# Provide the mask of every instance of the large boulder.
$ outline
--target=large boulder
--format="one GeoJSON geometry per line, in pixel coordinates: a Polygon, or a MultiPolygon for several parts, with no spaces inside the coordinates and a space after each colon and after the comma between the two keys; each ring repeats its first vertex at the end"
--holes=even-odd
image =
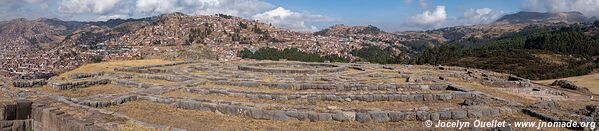
{"type": "Polygon", "coordinates": [[[356,121],[363,123],[370,122],[372,119],[370,115],[371,114],[365,113],[357,113],[356,116],[356,121]]]}
{"type": "Polygon", "coordinates": [[[369,112],[369,113],[372,119],[376,122],[386,122],[392,120],[389,117],[387,112],[377,111],[373,111],[369,112]]]}

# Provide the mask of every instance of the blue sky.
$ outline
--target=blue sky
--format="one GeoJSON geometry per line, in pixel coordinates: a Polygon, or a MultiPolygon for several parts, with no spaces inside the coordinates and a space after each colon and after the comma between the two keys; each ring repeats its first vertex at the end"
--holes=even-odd
{"type": "MultiPolygon", "coordinates": [[[[321,23],[313,23],[323,27],[329,26],[332,24],[365,25],[370,25],[385,26],[393,28],[398,28],[409,21],[410,17],[427,10],[433,9],[437,6],[445,6],[449,18],[456,18],[463,16],[464,12],[471,9],[489,8],[499,12],[510,13],[518,12],[523,2],[522,0],[430,0],[424,1],[424,6],[420,4],[418,0],[413,0],[410,2],[403,0],[266,0],[266,1],[275,5],[284,7],[291,10],[324,15],[335,19],[337,21],[321,23]]],[[[386,29],[392,31],[397,29],[386,29]]]]}
{"type": "Polygon", "coordinates": [[[599,16],[599,0],[0,0],[0,20],[8,20],[18,18],[35,19],[41,17],[83,21],[98,21],[119,18],[138,18],[173,12],[181,12],[191,15],[209,15],[218,13],[234,15],[249,19],[253,19],[272,24],[278,27],[298,31],[316,31],[337,24],[360,25],[374,25],[384,30],[389,31],[423,30],[461,25],[485,24],[490,23],[504,15],[521,11],[553,12],[578,11],[588,16],[599,16]]]}

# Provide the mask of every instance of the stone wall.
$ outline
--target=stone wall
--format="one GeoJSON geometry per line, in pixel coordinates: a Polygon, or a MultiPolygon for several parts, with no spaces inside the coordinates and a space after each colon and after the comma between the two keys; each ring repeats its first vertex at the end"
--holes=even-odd
{"type": "Polygon", "coordinates": [[[257,92],[245,91],[237,91],[218,89],[205,89],[185,88],[184,90],[187,92],[203,94],[213,94],[226,95],[236,97],[240,97],[238,96],[254,99],[281,100],[279,101],[301,99],[325,101],[365,101],[369,102],[376,101],[391,101],[414,102],[422,102],[441,101],[445,101],[455,99],[462,99],[473,98],[478,97],[478,94],[467,92],[444,93],[442,94],[399,94],[391,93],[369,94],[347,94],[325,93],[306,93],[284,94],[278,94],[257,92]]]}
{"type": "Polygon", "coordinates": [[[8,121],[0,120],[0,131],[32,131],[33,129],[33,120],[29,119],[25,120],[16,120],[8,121]]]}
{"type": "Polygon", "coordinates": [[[94,73],[77,73],[69,75],[70,78],[73,79],[81,79],[94,77],[101,76],[105,74],[105,72],[98,72],[94,73]]]}
{"type": "MultiPolygon", "coordinates": [[[[524,108],[526,109],[522,109],[523,113],[527,114],[533,117],[535,117],[544,121],[549,122],[570,122],[571,120],[561,119],[560,118],[549,115],[533,110],[535,109],[524,108]]],[[[594,119],[593,118],[587,117],[583,117],[579,119],[581,120],[573,120],[571,121],[579,121],[586,122],[590,122],[594,119]]],[[[585,128],[575,127],[570,127],[572,128],[567,128],[570,129],[578,130],[582,130],[585,128]]]]}
{"type": "Polygon", "coordinates": [[[446,90],[448,84],[377,84],[371,83],[373,84],[353,83],[339,83],[325,84],[303,83],[271,83],[261,82],[239,81],[236,82],[232,81],[212,81],[212,83],[220,85],[238,86],[249,87],[255,87],[278,88],[283,89],[306,90],[311,89],[334,90],[446,90]]]}
{"type": "Polygon", "coordinates": [[[97,85],[103,85],[111,83],[111,80],[107,79],[100,79],[96,80],[92,80],[76,81],[72,82],[54,83],[51,86],[51,87],[59,90],[64,90],[80,88],[84,88],[97,85]]]}
{"type": "Polygon", "coordinates": [[[348,68],[344,66],[333,65],[335,64],[314,63],[292,62],[289,62],[285,63],[260,63],[248,65],[239,65],[238,68],[240,70],[256,72],[277,73],[300,73],[307,74],[320,73],[324,73],[337,72],[344,71],[348,68]],[[300,69],[284,68],[278,68],[260,67],[262,66],[266,66],[268,65],[291,65],[312,66],[320,66],[325,68],[300,69]]]}
{"type": "Polygon", "coordinates": [[[5,131],[29,131],[33,129],[33,123],[31,119],[31,107],[32,103],[30,101],[22,100],[18,100],[16,101],[12,101],[4,102],[0,103],[0,130],[5,131]]]}
{"type": "Polygon", "coordinates": [[[88,106],[96,108],[102,108],[111,106],[116,105],[122,104],[127,102],[134,101],[138,99],[138,97],[133,95],[128,95],[126,96],[121,96],[111,100],[105,101],[93,101],[85,100],[87,101],[78,102],[78,104],[86,106],[88,106]]]}
{"type": "Polygon", "coordinates": [[[144,89],[149,88],[157,85],[145,83],[139,82],[130,81],[126,80],[122,80],[118,79],[120,80],[113,80],[112,83],[113,84],[121,86],[129,87],[134,88],[142,88],[144,89]]]}
{"type": "Polygon", "coordinates": [[[151,69],[149,68],[163,67],[181,65],[186,64],[195,63],[195,61],[186,61],[184,62],[177,62],[168,64],[152,65],[143,66],[127,67],[121,67],[113,69],[116,71],[128,72],[145,73],[163,73],[168,72],[168,70],[160,69],[151,69]]]}
{"type": "Polygon", "coordinates": [[[12,84],[14,87],[20,88],[24,88],[39,87],[43,86],[47,84],[47,81],[44,79],[39,79],[35,80],[21,80],[13,81],[12,84]]]}
{"type": "Polygon", "coordinates": [[[191,100],[176,100],[175,104],[177,108],[214,112],[230,115],[234,115],[256,119],[267,120],[289,120],[312,121],[357,121],[362,123],[371,122],[391,122],[410,121],[443,120],[455,120],[472,119],[484,117],[494,117],[499,115],[502,113],[511,113],[514,111],[510,108],[504,108],[498,109],[494,108],[482,109],[460,110],[432,111],[336,111],[320,112],[310,111],[288,110],[273,110],[261,109],[253,107],[238,105],[233,105],[209,103],[191,100]]]}
{"type": "Polygon", "coordinates": [[[167,80],[165,81],[185,81],[191,79],[189,78],[180,76],[168,75],[141,75],[137,77],[148,79],[167,80]]]}
{"type": "Polygon", "coordinates": [[[64,112],[57,109],[58,108],[47,107],[43,105],[39,104],[33,104],[31,114],[34,124],[33,130],[38,131],[108,131],[112,129],[107,129],[90,122],[86,122],[73,117],[69,115],[64,112]]]}

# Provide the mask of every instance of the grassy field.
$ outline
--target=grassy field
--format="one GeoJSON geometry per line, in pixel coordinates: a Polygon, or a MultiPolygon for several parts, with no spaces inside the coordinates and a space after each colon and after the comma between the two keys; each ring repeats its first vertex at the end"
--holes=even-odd
{"type": "Polygon", "coordinates": [[[79,73],[89,73],[105,71],[105,72],[109,72],[113,71],[113,69],[118,67],[137,66],[151,65],[162,64],[166,64],[176,62],[174,61],[169,61],[158,59],[149,59],[145,60],[140,60],[120,61],[112,61],[97,63],[84,65],[78,68],[68,72],[60,74],[58,77],[52,77],[55,78],[60,78],[58,79],[67,78],[70,74],[79,73]]]}
{"type": "MultiPolygon", "coordinates": [[[[588,75],[582,76],[573,77],[565,78],[560,79],[563,80],[568,80],[574,82],[576,85],[588,88],[589,90],[595,94],[599,94],[599,71],[595,71],[595,72],[588,75]]],[[[534,82],[539,83],[544,85],[548,85],[559,79],[552,79],[554,80],[549,80],[536,81],[534,82]]]]}

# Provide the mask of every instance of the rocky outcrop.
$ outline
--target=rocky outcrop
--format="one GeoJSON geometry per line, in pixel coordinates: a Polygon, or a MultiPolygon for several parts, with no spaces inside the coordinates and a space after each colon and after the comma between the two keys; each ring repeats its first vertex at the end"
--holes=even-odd
{"type": "Polygon", "coordinates": [[[558,80],[554,81],[551,85],[553,86],[557,86],[561,88],[572,90],[574,90],[590,94],[592,94],[588,88],[582,87],[576,85],[572,82],[567,80],[558,80]]]}

